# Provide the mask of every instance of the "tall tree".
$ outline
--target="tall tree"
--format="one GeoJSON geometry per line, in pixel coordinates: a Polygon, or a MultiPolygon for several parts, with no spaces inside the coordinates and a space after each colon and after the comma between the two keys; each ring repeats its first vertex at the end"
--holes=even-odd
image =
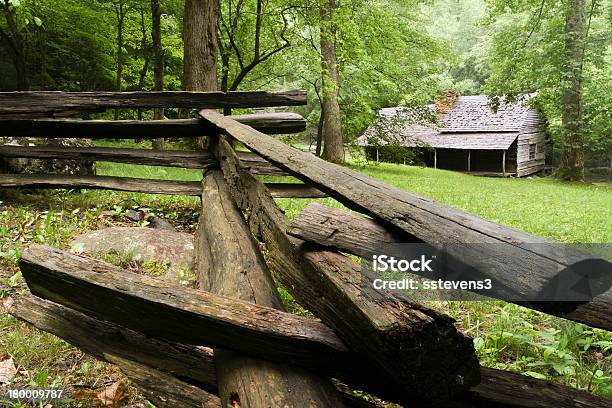
{"type": "Polygon", "coordinates": [[[16,4],[10,0],[0,0],[3,14],[4,14],[8,27],[9,33],[7,33],[0,28],[0,36],[5,38],[13,52],[14,63],[17,79],[17,91],[24,91],[29,89],[29,80],[28,82],[24,39],[18,27],[16,8],[16,4]]]}
{"type": "MultiPolygon", "coordinates": [[[[184,69],[183,86],[186,91],[214,91],[218,89],[216,60],[217,54],[219,7],[218,0],[186,0],[184,11],[183,39],[184,45],[184,69]]],[[[207,138],[201,137],[194,140],[195,148],[200,150],[207,147],[207,138]]]]}
{"type": "Polygon", "coordinates": [[[322,89],[323,101],[322,111],[323,119],[323,137],[324,141],[323,150],[323,158],[334,163],[344,163],[344,152],[339,100],[339,95],[340,81],[337,64],[336,49],[336,27],[333,19],[336,6],[336,0],[320,0],[320,22],[321,62],[324,81],[322,89]]]}
{"type": "MultiPolygon", "coordinates": [[[[152,41],[154,56],[154,91],[163,91],[164,87],[164,52],[162,44],[161,29],[161,9],[159,0],[151,0],[152,26],[152,41]]],[[[164,149],[164,138],[153,140],[153,149],[164,149]]],[[[164,108],[159,108],[154,110],[154,119],[160,120],[164,118],[164,108]]]]}
{"type": "Polygon", "coordinates": [[[183,34],[184,44],[184,89],[190,91],[213,91],[218,89],[216,68],[218,17],[219,9],[217,0],[186,0],[184,11],[184,30],[183,34]]]}
{"type": "Polygon", "coordinates": [[[562,139],[563,147],[563,154],[558,172],[562,178],[575,181],[584,179],[584,142],[582,128],[582,73],[585,44],[585,29],[586,9],[585,0],[568,0],[566,12],[563,71],[562,121],[563,129],[562,139]]]}
{"type": "Polygon", "coordinates": [[[567,180],[583,180],[585,156],[597,160],[608,160],[611,152],[609,94],[612,87],[609,64],[612,47],[609,14],[605,10],[610,0],[566,0],[562,2],[547,0],[524,0],[517,2],[505,0],[488,0],[488,15],[486,20],[492,31],[492,39],[488,62],[490,75],[485,84],[486,91],[490,96],[503,95],[511,99],[521,94],[537,92],[537,97],[532,100],[547,118],[548,132],[554,144],[553,159],[560,153],[560,160],[552,162],[559,165],[554,175],[567,180]]]}
{"type": "MultiPolygon", "coordinates": [[[[114,4],[117,26],[117,35],[116,39],[117,45],[116,81],[115,87],[117,92],[122,92],[122,82],[124,63],[124,37],[123,33],[125,20],[127,14],[129,10],[129,7],[126,0],[116,0],[114,4]]],[[[119,109],[115,109],[114,117],[116,121],[119,117],[119,109]]]]}
{"type": "MultiPolygon", "coordinates": [[[[140,23],[141,38],[140,45],[140,50],[143,60],[142,67],[139,71],[137,89],[139,91],[144,91],[150,64],[152,49],[152,45],[149,43],[146,20],[147,11],[145,5],[139,5],[140,23]]],[[[137,112],[137,119],[142,121],[143,115],[143,109],[139,108],[137,112]]]]}

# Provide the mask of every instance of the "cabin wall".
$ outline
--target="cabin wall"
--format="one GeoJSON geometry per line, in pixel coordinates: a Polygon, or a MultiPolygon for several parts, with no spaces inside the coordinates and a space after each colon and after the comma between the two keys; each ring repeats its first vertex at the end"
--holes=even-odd
{"type": "Polygon", "coordinates": [[[517,141],[517,174],[519,177],[529,175],[537,172],[543,170],[545,166],[546,148],[546,136],[541,118],[537,111],[532,110],[529,114],[523,126],[520,131],[517,141]]]}
{"type": "Polygon", "coordinates": [[[517,170],[517,150],[518,140],[515,140],[506,152],[506,174],[516,174],[517,170]]]}

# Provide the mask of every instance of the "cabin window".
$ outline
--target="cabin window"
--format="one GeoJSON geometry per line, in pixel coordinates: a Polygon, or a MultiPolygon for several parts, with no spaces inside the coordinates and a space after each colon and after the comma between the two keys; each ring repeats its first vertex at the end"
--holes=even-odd
{"type": "Polygon", "coordinates": [[[534,160],[536,156],[536,144],[529,144],[529,160],[534,160]]]}

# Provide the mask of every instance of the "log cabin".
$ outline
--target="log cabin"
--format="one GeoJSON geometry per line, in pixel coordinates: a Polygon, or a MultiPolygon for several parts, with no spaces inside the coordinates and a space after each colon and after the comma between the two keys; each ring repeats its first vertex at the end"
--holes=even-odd
{"type": "Polygon", "coordinates": [[[400,107],[384,108],[380,110],[377,122],[384,121],[403,124],[399,126],[386,126],[386,130],[396,133],[388,138],[376,136],[382,127],[373,124],[358,139],[358,144],[365,149],[368,159],[377,160],[381,149],[388,143],[396,143],[408,149],[418,149],[418,156],[427,166],[444,169],[467,172],[478,175],[499,176],[527,176],[543,170],[545,166],[545,149],[547,141],[544,118],[537,109],[533,108],[528,102],[534,95],[524,95],[512,103],[502,101],[495,112],[491,109],[487,95],[459,96],[452,99],[449,105],[441,108],[440,104],[427,106],[435,119],[425,123],[421,120],[413,120],[414,110],[400,107]]]}

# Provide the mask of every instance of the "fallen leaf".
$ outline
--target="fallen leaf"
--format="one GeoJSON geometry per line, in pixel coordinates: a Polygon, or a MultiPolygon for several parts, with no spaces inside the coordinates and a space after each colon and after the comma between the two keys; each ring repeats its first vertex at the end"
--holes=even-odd
{"type": "Polygon", "coordinates": [[[120,380],[96,394],[96,398],[101,402],[103,406],[114,407],[118,407],[122,406],[124,402],[128,399],[127,389],[127,385],[125,380],[120,380]]]}
{"type": "Polygon", "coordinates": [[[87,390],[78,390],[74,392],[73,391],[72,398],[78,401],[86,401],[90,403],[89,405],[93,404],[93,401],[96,400],[96,395],[95,391],[87,390]]]}
{"type": "Polygon", "coordinates": [[[0,302],[0,313],[1,313],[5,314],[9,312],[9,310],[13,303],[13,299],[10,297],[9,297],[2,299],[0,302]]]}
{"type": "Polygon", "coordinates": [[[9,358],[0,362],[0,385],[4,386],[9,384],[17,372],[17,370],[14,364],[12,357],[9,358]]]}

